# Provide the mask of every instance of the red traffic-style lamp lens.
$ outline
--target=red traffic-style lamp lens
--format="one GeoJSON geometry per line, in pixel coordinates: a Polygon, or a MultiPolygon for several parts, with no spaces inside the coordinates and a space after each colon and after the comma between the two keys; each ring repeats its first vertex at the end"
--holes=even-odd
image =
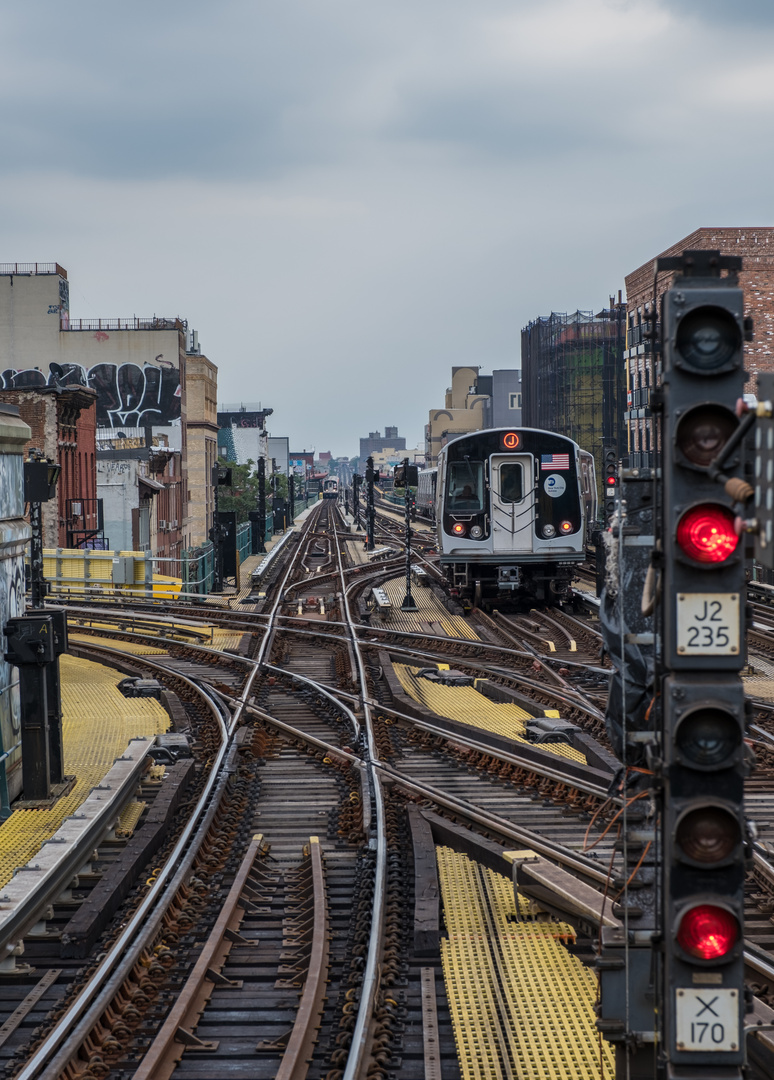
{"type": "Polygon", "coordinates": [[[723,959],[734,947],[740,938],[740,926],[735,916],[725,909],[709,904],[701,904],[687,910],[681,919],[677,935],[677,942],[686,954],[702,960],[714,960],[723,959]]]}
{"type": "Polygon", "coordinates": [[[573,524],[569,521],[562,521],[560,525],[560,532],[567,534],[573,531],[573,524]]]}
{"type": "Polygon", "coordinates": [[[717,504],[708,503],[691,508],[681,518],[677,527],[677,542],[684,553],[695,561],[710,564],[716,564],[724,561],[735,551],[740,537],[736,534],[734,514],[727,507],[717,504]]]}
{"type": "Polygon", "coordinates": [[[452,527],[452,531],[455,535],[460,536],[464,536],[466,532],[466,527],[464,523],[460,522],[455,522],[452,527]]]}

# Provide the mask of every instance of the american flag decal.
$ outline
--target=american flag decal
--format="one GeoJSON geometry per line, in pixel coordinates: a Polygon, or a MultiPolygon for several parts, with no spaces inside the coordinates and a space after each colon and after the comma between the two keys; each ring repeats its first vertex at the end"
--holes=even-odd
{"type": "Polygon", "coordinates": [[[541,454],[541,470],[569,470],[569,453],[554,453],[552,454],[541,454]]]}

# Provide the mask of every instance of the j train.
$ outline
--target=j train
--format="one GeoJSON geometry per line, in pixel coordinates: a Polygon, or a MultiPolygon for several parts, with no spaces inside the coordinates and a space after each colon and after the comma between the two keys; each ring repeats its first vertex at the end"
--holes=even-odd
{"type": "Polygon", "coordinates": [[[331,499],[335,500],[338,496],[338,478],[329,476],[323,481],[322,490],[323,499],[331,499]]]}
{"type": "Polygon", "coordinates": [[[567,598],[574,566],[585,559],[585,542],[596,518],[596,490],[593,457],[568,438],[539,429],[502,429],[481,430],[452,440],[439,453],[437,469],[420,472],[417,494],[417,512],[423,514],[430,505],[437,532],[440,561],[454,594],[477,604],[510,595],[515,599],[544,603],[567,598]]]}

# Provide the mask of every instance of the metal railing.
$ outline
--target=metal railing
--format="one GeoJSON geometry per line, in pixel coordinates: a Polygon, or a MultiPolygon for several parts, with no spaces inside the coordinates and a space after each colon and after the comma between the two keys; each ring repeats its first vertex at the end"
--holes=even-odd
{"type": "Polygon", "coordinates": [[[0,275],[57,275],[67,279],[67,271],[57,263],[0,263],[0,275]]]}
{"type": "Polygon", "coordinates": [[[64,331],[106,331],[133,330],[173,330],[186,331],[188,326],[187,320],[183,320],[178,317],[170,318],[153,316],[146,318],[141,317],[106,319],[70,319],[66,317],[60,319],[60,329],[64,331]]]}
{"type": "Polygon", "coordinates": [[[236,543],[240,566],[251,553],[251,527],[249,522],[243,523],[237,525],[236,534],[236,543]]]}

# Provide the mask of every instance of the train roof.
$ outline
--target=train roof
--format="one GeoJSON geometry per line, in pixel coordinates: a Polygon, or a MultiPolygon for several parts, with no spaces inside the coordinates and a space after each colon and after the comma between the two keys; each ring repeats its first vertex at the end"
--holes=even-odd
{"type": "Polygon", "coordinates": [[[451,440],[439,450],[439,456],[450,447],[467,439],[473,439],[480,437],[506,434],[512,432],[520,434],[531,433],[538,435],[548,435],[561,440],[581,450],[580,445],[567,436],[544,429],[538,429],[522,427],[510,427],[503,426],[495,428],[487,428],[463,433],[451,440]]]}

